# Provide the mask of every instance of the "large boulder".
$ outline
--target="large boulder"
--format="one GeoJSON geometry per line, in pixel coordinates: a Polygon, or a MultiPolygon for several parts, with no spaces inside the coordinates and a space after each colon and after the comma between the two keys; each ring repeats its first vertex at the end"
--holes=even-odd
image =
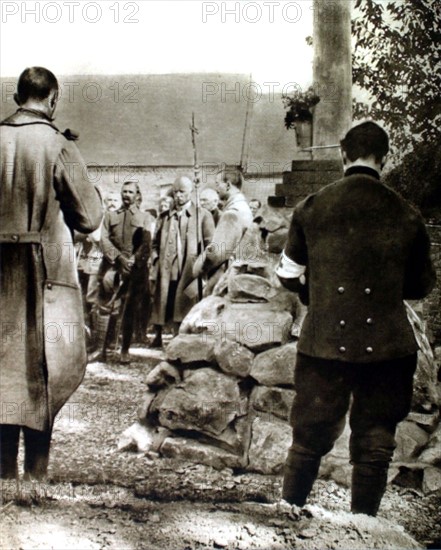
{"type": "Polygon", "coordinates": [[[289,341],[293,320],[292,316],[289,312],[276,310],[268,307],[268,304],[232,304],[224,309],[220,318],[220,324],[214,324],[211,328],[210,334],[215,337],[223,339],[227,338],[243,345],[255,352],[277,346],[283,345],[289,341]]]}
{"type": "Polygon", "coordinates": [[[253,420],[252,427],[251,441],[249,449],[249,458],[248,469],[265,474],[277,474],[281,473],[285,463],[288,451],[292,441],[292,430],[290,426],[283,422],[270,422],[257,417],[253,420]]]}
{"type": "Polygon", "coordinates": [[[160,424],[172,430],[196,430],[209,435],[217,435],[224,431],[235,418],[243,413],[243,405],[238,384],[236,379],[209,368],[203,368],[186,372],[183,382],[171,388],[165,394],[158,407],[160,424]]]}
{"type": "Polygon", "coordinates": [[[243,467],[243,459],[236,454],[212,445],[201,443],[193,439],[182,437],[167,437],[164,441],[160,449],[162,455],[169,458],[176,458],[185,461],[191,461],[209,466],[218,469],[243,467]]]}
{"type": "Polygon", "coordinates": [[[214,359],[214,348],[216,341],[215,339],[203,333],[199,334],[180,334],[170,341],[166,349],[166,355],[168,360],[173,361],[179,361],[184,364],[195,363],[211,363],[214,359]]]}
{"type": "Polygon", "coordinates": [[[204,298],[193,307],[183,320],[179,329],[179,334],[196,334],[205,333],[215,324],[219,322],[220,316],[227,303],[226,299],[219,296],[214,296],[212,295],[204,298]]]}
{"type": "Polygon", "coordinates": [[[223,372],[241,377],[245,377],[249,375],[253,362],[255,356],[254,353],[247,348],[231,340],[225,339],[217,342],[214,348],[214,355],[217,363],[223,372]]]}
{"type": "Polygon", "coordinates": [[[413,422],[406,420],[398,425],[396,433],[396,440],[397,446],[394,455],[394,460],[400,462],[410,462],[414,461],[421,450],[427,443],[429,439],[429,434],[423,429],[413,422]]]}
{"type": "Polygon", "coordinates": [[[288,235],[289,220],[279,212],[268,208],[264,215],[259,227],[266,233],[266,244],[269,252],[275,254],[280,254],[285,246],[288,235]]]}
{"type": "Polygon", "coordinates": [[[241,455],[248,449],[250,443],[251,431],[251,426],[248,417],[239,417],[227,427],[224,431],[217,435],[208,435],[200,433],[198,435],[198,441],[213,444],[228,451],[241,455]]]}
{"type": "Polygon", "coordinates": [[[178,368],[165,361],[163,361],[156,366],[147,376],[146,381],[147,385],[152,388],[157,388],[177,383],[181,381],[181,374],[178,368]]]}
{"type": "Polygon", "coordinates": [[[297,350],[297,342],[288,344],[265,351],[256,356],[251,369],[250,375],[261,384],[267,386],[289,386],[294,384],[294,374],[297,350]]]}
{"type": "Polygon", "coordinates": [[[295,393],[294,390],[276,387],[269,387],[256,385],[252,391],[250,398],[250,405],[254,410],[265,413],[268,415],[273,415],[284,420],[288,420],[295,393]]]}
{"type": "Polygon", "coordinates": [[[233,302],[247,303],[258,302],[267,302],[276,295],[277,291],[268,279],[261,276],[245,273],[229,278],[228,285],[228,298],[233,302]]]}

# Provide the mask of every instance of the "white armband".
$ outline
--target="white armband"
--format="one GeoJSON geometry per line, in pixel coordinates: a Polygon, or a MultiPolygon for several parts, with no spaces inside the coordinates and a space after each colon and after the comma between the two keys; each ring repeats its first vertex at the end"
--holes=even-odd
{"type": "Polygon", "coordinates": [[[278,276],[285,279],[289,279],[298,278],[301,284],[306,284],[305,276],[306,266],[298,264],[289,258],[283,251],[280,257],[279,263],[275,271],[278,276]]]}

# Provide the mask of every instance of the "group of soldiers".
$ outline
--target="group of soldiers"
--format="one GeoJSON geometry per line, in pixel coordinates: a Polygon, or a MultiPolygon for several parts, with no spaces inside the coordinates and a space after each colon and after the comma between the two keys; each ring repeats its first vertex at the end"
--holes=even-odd
{"type": "MultiPolygon", "coordinates": [[[[192,201],[193,181],[181,176],[173,183],[173,191],[155,223],[150,213],[141,211],[142,198],[138,185],[130,180],[123,184],[120,197],[108,195],[104,220],[99,192],[87,178],[87,170],[70,131],[62,132],[53,124],[60,86],[54,74],[43,67],[31,67],[21,74],[14,97],[19,110],[0,123],[1,184],[0,189],[0,255],[0,308],[3,316],[0,352],[0,478],[18,479],[18,455],[20,432],[25,436],[24,475],[29,479],[44,479],[47,473],[52,430],[56,416],[83,379],[87,362],[83,330],[83,314],[76,265],[71,259],[74,232],[92,237],[79,239],[80,258],[88,246],[99,260],[88,274],[84,269],[82,275],[86,306],[108,320],[105,336],[121,337],[121,361],[130,361],[129,348],[136,325],[144,334],[149,321],[156,326],[155,345],[160,345],[163,326],[169,324],[174,332],[201,295],[201,283],[205,281],[204,294],[209,295],[240,245],[252,231],[253,214],[242,190],[241,172],[222,169],[216,177],[216,191],[223,204],[222,212],[216,211],[214,191],[205,191],[205,209],[192,201]]],[[[380,181],[389,149],[389,137],[382,127],[371,120],[354,125],[340,142],[344,177],[302,200],[294,209],[286,242],[276,272],[283,286],[299,295],[307,310],[297,345],[294,384],[296,390],[291,412],[292,440],[285,466],[282,497],[284,506],[303,507],[319,472],[320,462],[342,432],[348,410],[351,428],[350,455],[353,466],[351,512],[375,516],[386,488],[389,464],[396,444],[394,431],[410,410],[418,346],[403,301],[424,299],[435,285],[436,273],[430,255],[430,240],[421,214],[380,181]]]]}
{"type": "Polygon", "coordinates": [[[121,345],[120,363],[130,363],[129,347],[133,341],[156,348],[161,347],[164,326],[176,335],[180,323],[191,308],[202,296],[210,294],[215,284],[225,270],[243,236],[252,223],[261,204],[254,198],[249,203],[241,191],[243,178],[239,170],[221,169],[216,178],[216,188],[204,187],[194,201],[194,184],[190,178],[181,176],[176,179],[169,193],[160,199],[159,214],[156,219],[153,210],[141,210],[142,197],[138,182],[124,181],[120,194],[111,191],[105,198],[106,211],[100,228],[87,236],[78,234],[76,240],[79,276],[83,293],[83,304],[89,339],[89,359],[106,358],[107,350],[121,345]],[[147,331],[150,322],[155,336],[148,342],[147,331]]]}

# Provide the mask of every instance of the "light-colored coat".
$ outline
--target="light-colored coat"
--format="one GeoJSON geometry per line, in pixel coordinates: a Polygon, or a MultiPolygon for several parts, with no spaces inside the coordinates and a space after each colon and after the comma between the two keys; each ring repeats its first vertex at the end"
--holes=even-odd
{"type": "Polygon", "coordinates": [[[212,241],[201,256],[198,259],[195,265],[194,274],[202,273],[208,276],[208,283],[205,291],[205,295],[209,295],[216,283],[224,272],[230,259],[235,259],[239,254],[238,248],[246,232],[250,229],[253,224],[253,216],[248,204],[248,201],[242,193],[236,193],[226,202],[222,211],[220,218],[213,235],[212,241]]]}
{"type": "Polygon", "coordinates": [[[74,230],[86,233],[96,230],[102,219],[101,200],[94,186],[88,181],[83,160],[74,142],[63,136],[49,120],[33,111],[19,110],[16,114],[2,122],[0,128],[1,169],[0,208],[1,232],[0,240],[1,260],[0,274],[1,278],[0,309],[2,313],[2,330],[0,360],[1,423],[26,426],[38,430],[45,430],[52,424],[56,414],[81,382],[84,375],[87,358],[85,346],[82,301],[72,235],[74,230]]]}
{"type": "MultiPolygon", "coordinates": [[[[153,244],[152,265],[158,264],[158,276],[155,287],[155,293],[152,320],[154,324],[163,325],[166,321],[166,309],[171,277],[172,262],[175,256],[175,239],[171,237],[170,232],[174,211],[165,211],[160,217],[153,244]]],[[[186,233],[182,237],[183,264],[181,273],[178,282],[173,311],[173,322],[181,322],[190,309],[197,303],[198,299],[192,292],[188,292],[187,288],[195,279],[193,275],[193,266],[198,254],[198,247],[196,219],[196,208],[193,204],[182,214],[188,217],[186,233]]],[[[214,230],[214,222],[211,214],[204,208],[199,209],[199,235],[204,248],[211,241],[214,230]]]]}

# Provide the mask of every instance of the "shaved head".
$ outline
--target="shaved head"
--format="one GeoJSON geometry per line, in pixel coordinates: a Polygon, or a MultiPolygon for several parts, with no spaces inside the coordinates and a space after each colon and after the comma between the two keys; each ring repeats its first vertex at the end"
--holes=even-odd
{"type": "Polygon", "coordinates": [[[183,176],[181,176],[176,179],[173,185],[173,190],[178,189],[182,189],[184,188],[191,191],[193,190],[193,183],[190,178],[183,176]]]}
{"type": "Polygon", "coordinates": [[[173,185],[173,195],[176,207],[181,207],[185,205],[191,199],[191,195],[193,190],[193,183],[190,178],[181,176],[176,179],[173,185]]]}
{"type": "Polygon", "coordinates": [[[202,206],[210,211],[214,210],[218,206],[219,200],[219,195],[214,189],[210,188],[206,188],[201,191],[200,196],[200,202],[202,206]]]}

